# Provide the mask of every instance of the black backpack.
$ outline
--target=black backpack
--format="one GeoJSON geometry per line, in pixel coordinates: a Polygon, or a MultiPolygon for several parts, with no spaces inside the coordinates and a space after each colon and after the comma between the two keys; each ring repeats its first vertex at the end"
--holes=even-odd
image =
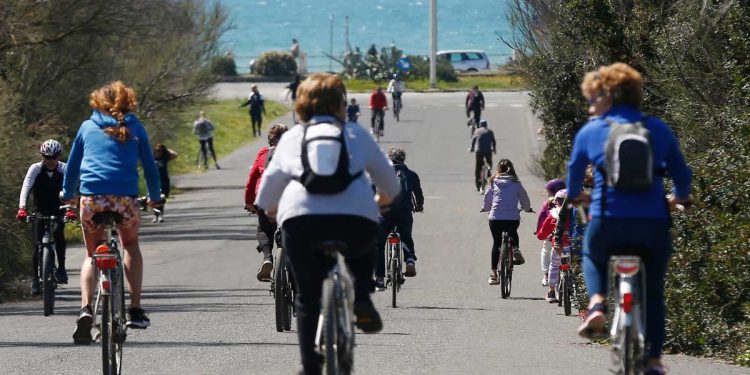
{"type": "Polygon", "coordinates": [[[650,132],[643,126],[644,118],[634,123],[616,123],[607,119],[610,127],[608,139],[605,146],[604,165],[602,172],[605,174],[607,186],[619,189],[630,190],[647,190],[651,189],[654,177],[653,156],[650,132]]]}
{"type": "Polygon", "coordinates": [[[341,133],[337,136],[321,136],[308,139],[306,137],[307,131],[309,127],[315,125],[305,125],[301,146],[301,157],[303,169],[302,175],[297,179],[306,189],[309,193],[314,194],[330,195],[340,193],[347,189],[351,182],[363,175],[363,171],[359,171],[352,176],[349,172],[349,157],[344,137],[345,125],[341,126],[341,133]],[[312,142],[326,140],[336,141],[341,144],[337,166],[335,172],[331,175],[318,175],[310,168],[308,153],[308,145],[312,142]]]}
{"type": "Polygon", "coordinates": [[[412,211],[414,207],[412,200],[412,192],[409,186],[408,181],[408,177],[407,172],[405,168],[395,168],[397,177],[399,181],[400,193],[395,197],[390,206],[390,211],[405,212],[412,211]]]}

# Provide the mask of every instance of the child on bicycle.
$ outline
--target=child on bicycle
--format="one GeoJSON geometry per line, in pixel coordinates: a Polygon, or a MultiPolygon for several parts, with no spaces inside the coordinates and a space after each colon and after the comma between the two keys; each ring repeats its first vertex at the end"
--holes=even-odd
{"type": "MultiPolygon", "coordinates": [[[[560,213],[563,208],[563,203],[567,195],[567,191],[563,189],[556,193],[553,200],[554,206],[536,234],[538,239],[543,240],[551,239],[551,244],[554,251],[551,251],[548,275],[548,285],[549,289],[545,298],[549,303],[557,302],[555,291],[556,286],[559,280],[561,257],[562,254],[570,254],[570,249],[571,243],[568,229],[563,233],[561,240],[556,238],[552,235],[560,219],[560,213]]],[[[564,226],[569,227],[569,220],[564,226]]]]}
{"type": "MultiPolygon", "coordinates": [[[[16,217],[18,221],[25,221],[29,215],[26,208],[29,193],[33,194],[34,208],[36,212],[46,216],[54,216],[62,218],[63,212],[59,209],[62,204],[59,194],[62,189],[63,179],[67,163],[58,161],[63,149],[58,141],[51,139],[42,143],[40,150],[43,160],[30,166],[24,179],[20,195],[18,211],[16,217]]],[[[65,267],[66,249],[67,245],[64,235],[64,223],[61,219],[53,228],[53,235],[56,249],[58,265],[56,277],[59,284],[67,284],[69,278],[65,267]]],[[[40,260],[36,251],[33,251],[33,257],[34,277],[32,281],[31,294],[36,296],[40,293],[38,269],[40,260]]],[[[35,224],[32,233],[35,243],[42,234],[43,226],[35,224]]]]}
{"type": "Polygon", "coordinates": [[[518,177],[512,162],[508,159],[503,159],[498,162],[495,173],[490,182],[484,197],[483,211],[489,211],[489,225],[493,240],[491,255],[491,272],[488,282],[491,286],[499,284],[497,273],[497,267],[500,257],[500,248],[502,244],[502,235],[506,231],[515,244],[513,259],[514,264],[520,265],[526,262],[520,250],[519,237],[517,231],[520,225],[519,203],[524,211],[533,213],[528,195],[518,177]]]}
{"type": "MultiPolygon", "coordinates": [[[[545,187],[548,197],[542,204],[538,217],[535,234],[540,232],[542,225],[550,214],[550,210],[555,207],[554,200],[555,194],[560,190],[565,188],[565,182],[560,179],[549,180],[545,187]]],[[[548,275],[550,260],[551,243],[549,238],[544,238],[542,243],[541,254],[541,266],[543,273],[542,286],[546,286],[549,284],[548,279],[548,275]]]]}
{"type": "Polygon", "coordinates": [[[356,123],[360,114],[360,108],[355,98],[351,98],[350,103],[347,108],[347,121],[356,123]]]}

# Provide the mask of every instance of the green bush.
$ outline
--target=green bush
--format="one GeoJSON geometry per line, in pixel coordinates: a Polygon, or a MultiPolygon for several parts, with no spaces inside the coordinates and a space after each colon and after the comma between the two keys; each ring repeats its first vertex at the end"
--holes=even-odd
{"type": "Polygon", "coordinates": [[[289,53],[280,51],[268,51],[263,53],[253,66],[253,71],[262,76],[291,76],[295,74],[297,70],[297,65],[293,57],[289,53]]]}
{"type": "Polygon", "coordinates": [[[584,73],[605,64],[623,60],[643,73],[645,86],[644,111],[662,117],[677,135],[694,174],[695,209],[691,213],[674,215],[674,251],[666,279],[667,329],[666,351],[720,357],[746,366],[750,365],[750,286],[747,275],[750,268],[750,228],[746,207],[750,197],[750,93],[747,86],[750,75],[750,1],[689,2],[674,0],[664,2],[590,1],[547,2],[535,0],[512,0],[510,17],[516,32],[510,43],[522,54],[519,66],[531,88],[531,106],[542,122],[548,143],[541,160],[546,178],[564,174],[574,134],[587,119],[586,104],[578,88],[584,73]]]}
{"type": "MultiPolygon", "coordinates": [[[[425,56],[410,55],[409,59],[412,65],[412,68],[409,73],[409,77],[415,79],[420,79],[429,78],[429,58],[425,56]]],[[[438,58],[436,75],[438,80],[449,82],[458,82],[458,77],[450,62],[447,60],[438,58]]]]}
{"type": "Polygon", "coordinates": [[[217,56],[212,58],[209,64],[211,73],[218,76],[236,76],[237,74],[236,65],[233,57],[229,55],[223,56],[217,56]]]}

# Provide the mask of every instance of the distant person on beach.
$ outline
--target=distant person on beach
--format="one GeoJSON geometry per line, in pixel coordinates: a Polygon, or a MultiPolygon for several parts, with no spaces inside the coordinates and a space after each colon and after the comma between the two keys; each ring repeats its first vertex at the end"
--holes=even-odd
{"type": "MultiPolygon", "coordinates": [[[[291,95],[292,107],[294,107],[294,103],[296,99],[296,95],[297,87],[299,86],[300,82],[300,75],[296,74],[293,82],[286,86],[286,88],[288,91],[288,95],[291,95]]],[[[296,124],[296,115],[294,111],[292,111],[292,120],[293,124],[296,124]]]]}
{"type": "Polygon", "coordinates": [[[297,39],[292,39],[292,44],[290,48],[290,52],[292,56],[295,60],[299,57],[300,49],[299,43],[298,43],[297,39]]]}
{"type": "Polygon", "coordinates": [[[193,124],[193,132],[198,137],[200,145],[200,153],[196,165],[200,166],[201,157],[202,157],[204,168],[208,169],[208,158],[207,151],[210,151],[214,161],[216,169],[220,169],[217,160],[213,143],[213,132],[215,128],[211,121],[205,117],[205,112],[200,110],[198,118],[193,124]]]}
{"type": "Polygon", "coordinates": [[[253,136],[261,136],[262,115],[266,115],[266,111],[264,103],[264,99],[260,93],[259,93],[257,85],[251,85],[251,92],[248,97],[248,99],[239,107],[249,106],[249,113],[253,132],[253,136]]]}

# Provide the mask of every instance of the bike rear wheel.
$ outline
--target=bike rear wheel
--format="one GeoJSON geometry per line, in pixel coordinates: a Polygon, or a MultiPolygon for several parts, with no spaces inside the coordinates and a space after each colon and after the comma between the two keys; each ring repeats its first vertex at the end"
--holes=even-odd
{"type": "Polygon", "coordinates": [[[397,294],[399,287],[399,276],[398,261],[397,257],[392,257],[390,264],[390,274],[392,294],[392,307],[395,308],[397,307],[397,294]]]}
{"type": "Polygon", "coordinates": [[[279,249],[275,260],[274,276],[273,274],[274,288],[275,312],[275,323],[277,332],[284,332],[284,326],[286,303],[284,290],[286,282],[284,275],[284,265],[282,249],[279,249]]]}
{"type": "Polygon", "coordinates": [[[54,251],[51,245],[48,244],[43,246],[42,255],[42,270],[41,275],[44,312],[44,316],[48,316],[54,313],[55,291],[54,268],[55,256],[54,251]]]}
{"type": "Polygon", "coordinates": [[[562,274],[563,280],[562,286],[563,292],[563,302],[564,312],[566,316],[571,316],[571,294],[573,289],[572,284],[572,279],[570,274],[566,271],[562,274]]]}
{"type": "Polygon", "coordinates": [[[630,327],[626,327],[623,333],[622,354],[622,373],[625,375],[637,375],[641,373],[642,367],[642,359],[643,351],[640,345],[635,325],[631,325],[630,327]]]}
{"type": "Polygon", "coordinates": [[[113,311],[114,300],[111,295],[101,295],[102,310],[100,331],[101,335],[100,337],[102,349],[102,370],[104,375],[110,375],[117,374],[118,370],[115,345],[114,340],[114,332],[113,311]]]}
{"type": "Polygon", "coordinates": [[[504,300],[509,297],[511,293],[512,273],[512,255],[508,247],[507,243],[504,242],[501,246],[500,250],[501,254],[500,276],[501,280],[501,296],[504,300]]]}

